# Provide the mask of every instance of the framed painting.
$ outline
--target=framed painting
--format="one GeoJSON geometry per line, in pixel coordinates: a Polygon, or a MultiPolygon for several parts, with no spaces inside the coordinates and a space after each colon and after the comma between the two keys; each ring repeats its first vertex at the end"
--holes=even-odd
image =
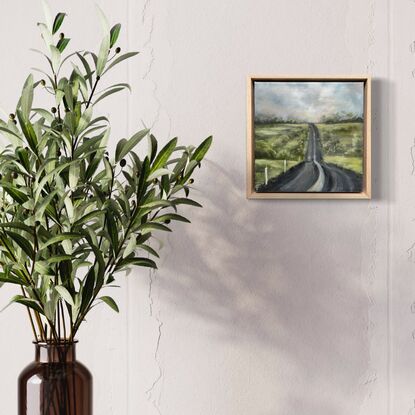
{"type": "Polygon", "coordinates": [[[318,77],[256,77],[248,77],[247,180],[247,198],[260,199],[369,199],[371,194],[371,79],[366,76],[318,77]]]}

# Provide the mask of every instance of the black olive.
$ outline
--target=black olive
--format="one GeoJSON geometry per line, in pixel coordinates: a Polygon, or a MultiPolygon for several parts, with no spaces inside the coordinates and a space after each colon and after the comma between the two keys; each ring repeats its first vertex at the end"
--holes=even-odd
{"type": "Polygon", "coordinates": [[[15,114],[13,113],[12,112],[9,116],[10,119],[13,120],[15,119],[15,114]]]}
{"type": "Polygon", "coordinates": [[[121,51],[121,48],[119,47],[117,47],[115,51],[118,55],[121,51]]]}
{"type": "Polygon", "coordinates": [[[191,184],[195,183],[194,182],[194,179],[190,179],[189,182],[191,184]]]}
{"type": "Polygon", "coordinates": [[[54,115],[57,111],[56,107],[52,107],[51,110],[51,111],[54,115]]]}
{"type": "Polygon", "coordinates": [[[166,224],[168,224],[172,221],[170,219],[166,219],[164,222],[166,224]]]}

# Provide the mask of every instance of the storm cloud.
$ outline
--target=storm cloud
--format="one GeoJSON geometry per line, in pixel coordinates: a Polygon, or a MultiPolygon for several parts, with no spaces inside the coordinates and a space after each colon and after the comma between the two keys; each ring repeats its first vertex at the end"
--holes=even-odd
{"type": "Polygon", "coordinates": [[[351,113],[358,116],[362,116],[363,112],[364,98],[363,99],[364,82],[336,82],[332,81],[320,82],[290,82],[284,81],[260,82],[256,81],[254,84],[255,98],[255,117],[276,117],[284,119],[290,119],[311,122],[319,122],[323,116],[329,116],[338,113],[351,113]]]}

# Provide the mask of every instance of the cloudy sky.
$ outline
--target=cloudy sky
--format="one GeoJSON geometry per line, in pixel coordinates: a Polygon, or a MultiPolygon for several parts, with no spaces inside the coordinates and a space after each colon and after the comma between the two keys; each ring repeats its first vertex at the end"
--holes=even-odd
{"type": "Polygon", "coordinates": [[[316,122],[320,120],[323,115],[331,115],[337,112],[349,112],[361,116],[363,113],[363,93],[364,87],[363,82],[277,82],[255,82],[255,116],[264,117],[273,116],[290,119],[296,119],[311,122],[316,122]]]}

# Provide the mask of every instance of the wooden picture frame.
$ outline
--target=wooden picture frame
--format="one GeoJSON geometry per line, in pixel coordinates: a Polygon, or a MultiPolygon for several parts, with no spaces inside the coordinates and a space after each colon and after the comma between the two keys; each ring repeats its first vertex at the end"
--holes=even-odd
{"type": "MultiPolygon", "coordinates": [[[[247,198],[252,199],[371,199],[371,78],[367,76],[248,76],[247,81],[247,198]],[[319,88],[328,89],[333,95],[330,99],[336,103],[336,91],[342,94],[338,106],[345,102],[349,108],[347,92],[350,88],[350,96],[361,106],[362,114],[343,111],[351,117],[342,117],[343,112],[337,112],[335,116],[323,116],[318,122],[292,120],[288,123],[282,118],[278,118],[279,114],[274,114],[274,123],[255,111],[255,104],[269,111],[274,111],[273,102],[276,101],[275,108],[283,108],[284,102],[280,102],[279,91],[283,87],[289,92],[294,88],[319,88]],[[297,162],[284,160],[273,150],[279,141],[278,131],[283,126],[297,138],[301,132],[302,136],[299,146],[304,142],[304,159],[297,162]],[[265,157],[271,157],[270,164],[274,163],[274,171],[279,174],[268,178],[268,165],[264,169],[264,178],[259,171],[262,165],[263,160],[255,158],[255,154],[262,154],[265,150],[265,157]],[[256,88],[260,91],[265,89],[266,93],[261,95],[267,97],[256,100],[256,88]],[[268,135],[271,130],[274,147],[268,137],[257,135],[264,132],[268,135]],[[315,184],[306,189],[307,183],[316,178],[315,184]],[[324,129],[322,139],[319,129],[324,129]],[[282,168],[280,163],[283,162],[283,171],[277,170],[282,168]],[[359,96],[360,85],[363,90],[359,96]],[[316,148],[320,150],[316,157],[316,148]],[[258,142],[262,140],[260,149],[258,142]],[[266,102],[272,102],[267,107],[266,102]]],[[[294,109],[297,101],[289,97],[294,109]]],[[[319,95],[318,106],[325,102],[319,95]]]]}

